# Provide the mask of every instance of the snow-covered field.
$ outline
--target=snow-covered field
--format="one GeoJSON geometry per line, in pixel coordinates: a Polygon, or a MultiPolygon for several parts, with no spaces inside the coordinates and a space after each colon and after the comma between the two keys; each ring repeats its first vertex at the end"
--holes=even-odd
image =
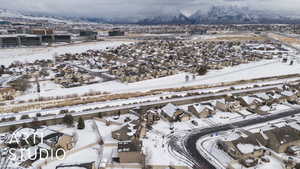
{"type": "Polygon", "coordinates": [[[130,42],[123,42],[119,41],[111,42],[102,41],[98,42],[92,42],[76,44],[67,45],[63,46],[49,47],[24,48],[4,49],[0,49],[0,64],[2,65],[6,65],[6,66],[16,61],[27,62],[32,62],[39,59],[53,59],[55,55],[58,55],[68,53],[77,53],[84,52],[88,50],[97,50],[104,49],[108,47],[116,47],[122,44],[127,44],[130,42]]]}

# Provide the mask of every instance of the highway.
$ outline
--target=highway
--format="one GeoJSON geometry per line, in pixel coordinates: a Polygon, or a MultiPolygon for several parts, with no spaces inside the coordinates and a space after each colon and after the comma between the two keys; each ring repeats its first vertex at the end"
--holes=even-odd
{"type": "Polygon", "coordinates": [[[213,165],[212,159],[208,159],[203,156],[198,150],[196,144],[199,139],[215,133],[230,130],[235,128],[239,128],[249,126],[274,120],[290,116],[295,115],[300,113],[300,109],[295,110],[289,110],[282,112],[265,116],[244,120],[236,122],[230,124],[226,124],[208,128],[199,129],[195,129],[189,132],[181,139],[180,139],[174,135],[169,136],[169,145],[172,150],[181,160],[186,162],[188,165],[194,169],[216,169],[219,168],[213,165]]]}

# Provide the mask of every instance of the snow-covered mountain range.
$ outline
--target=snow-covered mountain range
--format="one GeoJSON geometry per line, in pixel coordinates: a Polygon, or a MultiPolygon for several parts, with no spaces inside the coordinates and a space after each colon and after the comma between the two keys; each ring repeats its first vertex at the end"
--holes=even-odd
{"type": "Polygon", "coordinates": [[[72,21],[63,17],[51,16],[45,16],[38,14],[28,14],[17,11],[15,11],[4,9],[0,9],[0,20],[19,20],[17,19],[26,20],[43,20],[43,21],[47,20],[48,22],[59,23],[68,23],[72,21]]]}
{"type": "Polygon", "coordinates": [[[281,14],[279,14],[275,12],[268,11],[252,10],[246,7],[237,7],[231,6],[227,7],[219,6],[213,6],[207,13],[203,13],[199,10],[189,17],[193,22],[194,23],[220,24],[233,23],[239,24],[240,23],[299,23],[300,19],[300,17],[298,16],[289,16],[281,14]]]}
{"type": "Polygon", "coordinates": [[[11,18],[17,18],[39,20],[49,20],[55,22],[70,22],[74,21],[91,22],[101,23],[124,24],[128,23],[131,24],[233,24],[256,23],[300,23],[300,16],[290,16],[274,12],[269,11],[265,11],[253,10],[246,7],[228,6],[214,6],[205,12],[201,10],[196,11],[192,15],[188,16],[185,15],[180,11],[165,12],[161,14],[153,16],[141,17],[142,16],[136,17],[134,16],[130,17],[122,18],[88,17],[61,17],[37,14],[31,13],[30,15],[19,12],[0,9],[0,19],[11,18]]]}

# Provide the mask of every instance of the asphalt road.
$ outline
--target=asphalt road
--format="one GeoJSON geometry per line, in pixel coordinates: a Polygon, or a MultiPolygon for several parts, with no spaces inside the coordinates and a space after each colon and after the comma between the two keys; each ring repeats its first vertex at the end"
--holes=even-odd
{"type": "Polygon", "coordinates": [[[229,130],[242,127],[253,125],[270,121],[290,116],[295,115],[300,113],[300,109],[296,109],[298,110],[290,110],[283,112],[269,115],[252,119],[249,119],[229,124],[221,125],[211,128],[196,129],[190,132],[190,134],[184,138],[181,142],[182,143],[178,143],[178,138],[174,139],[172,139],[176,137],[170,137],[169,145],[173,150],[174,151],[182,157],[186,158],[184,162],[185,162],[190,166],[195,169],[216,169],[216,167],[209,161],[212,159],[206,159],[202,154],[201,155],[197,149],[197,141],[201,138],[215,133],[229,130]]]}

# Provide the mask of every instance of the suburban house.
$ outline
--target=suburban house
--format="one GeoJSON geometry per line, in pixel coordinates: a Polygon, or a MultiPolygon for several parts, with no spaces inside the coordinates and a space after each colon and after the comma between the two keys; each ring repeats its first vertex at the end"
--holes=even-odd
{"type": "Polygon", "coordinates": [[[241,106],[239,101],[236,100],[232,101],[227,101],[224,99],[218,99],[220,100],[216,100],[215,107],[220,110],[226,112],[239,112],[237,111],[241,110],[242,106],[241,106]]]}
{"type": "Polygon", "coordinates": [[[241,136],[241,137],[235,140],[230,141],[226,141],[222,142],[222,148],[232,157],[237,160],[241,159],[256,158],[260,157],[264,155],[264,150],[260,145],[260,140],[264,140],[262,135],[258,134],[251,134],[245,137],[241,136]]]}
{"type": "Polygon", "coordinates": [[[118,148],[117,146],[119,161],[121,163],[142,163],[144,159],[144,155],[142,151],[142,142],[137,140],[131,140],[129,141],[123,141],[118,143],[118,148]]]}
{"type": "Polygon", "coordinates": [[[229,141],[222,141],[221,146],[226,152],[235,159],[239,159],[258,158],[264,155],[265,150],[261,147],[266,147],[278,153],[284,153],[289,151],[291,146],[300,146],[300,131],[290,126],[285,126],[283,127],[275,127],[271,129],[265,130],[266,131],[261,130],[257,133],[248,132],[246,137],[242,136],[235,140],[229,141]]]}
{"type": "Polygon", "coordinates": [[[65,150],[69,150],[73,149],[74,145],[74,141],[73,136],[68,135],[63,133],[58,132],[54,132],[54,133],[47,135],[43,137],[43,141],[49,146],[53,148],[63,148],[65,150]]]}
{"type": "Polygon", "coordinates": [[[160,117],[157,111],[153,110],[149,109],[151,110],[147,110],[147,111],[143,116],[144,120],[146,121],[147,125],[151,125],[155,123],[156,121],[160,120],[160,117]]]}
{"type": "Polygon", "coordinates": [[[287,98],[285,99],[289,102],[295,102],[296,101],[298,97],[297,98],[297,94],[292,91],[284,91],[280,93],[282,94],[281,95],[285,98],[287,98]]]}
{"type": "Polygon", "coordinates": [[[274,110],[272,107],[273,106],[270,106],[264,105],[257,108],[257,109],[263,112],[269,113],[267,112],[274,110]]]}
{"type": "Polygon", "coordinates": [[[264,93],[258,93],[254,95],[253,96],[258,98],[264,101],[265,102],[269,102],[267,101],[271,100],[271,98],[268,94],[264,93]]]}
{"type": "Polygon", "coordinates": [[[278,128],[277,127],[271,130],[267,131],[265,131],[266,136],[269,138],[266,147],[270,148],[276,152],[279,153],[283,153],[287,151],[289,146],[299,146],[300,144],[300,131],[292,127],[288,126],[284,127],[278,128]]]}
{"type": "MultiPolygon", "coordinates": [[[[59,148],[61,148],[67,151],[73,149],[73,148],[75,144],[75,138],[72,136],[68,134],[60,132],[61,131],[52,130],[46,127],[41,127],[41,128],[34,129],[36,128],[19,128],[21,129],[14,131],[17,133],[22,133],[22,131],[26,131],[29,135],[29,139],[31,137],[36,137],[40,139],[41,141],[34,144],[37,144],[37,147],[42,148],[49,150],[59,148]]],[[[14,144],[19,142],[23,140],[24,142],[24,138],[23,137],[19,137],[17,141],[16,138],[13,138],[13,141],[6,142],[6,144],[14,144]]],[[[27,144],[24,145],[27,146],[27,144]]]]}
{"type": "Polygon", "coordinates": [[[258,107],[258,106],[263,104],[263,100],[261,100],[261,99],[250,96],[244,96],[237,99],[239,100],[241,105],[245,107],[249,107],[254,108],[258,107]]]}
{"type": "Polygon", "coordinates": [[[190,120],[191,115],[184,110],[179,108],[176,106],[170,103],[168,104],[161,109],[162,111],[162,115],[170,121],[185,121],[190,120]]]}
{"type": "Polygon", "coordinates": [[[285,97],[277,92],[270,92],[266,94],[268,94],[268,95],[271,99],[271,101],[269,102],[275,103],[279,103],[286,102],[287,101],[286,97],[285,97]]]}
{"type": "Polygon", "coordinates": [[[188,111],[190,112],[199,118],[206,118],[211,116],[215,114],[216,112],[213,107],[212,107],[208,105],[199,104],[196,104],[188,106],[188,111]]]}
{"type": "Polygon", "coordinates": [[[134,139],[139,137],[142,130],[142,126],[140,122],[140,120],[134,120],[130,122],[121,127],[120,129],[112,132],[112,138],[113,138],[119,141],[125,141],[134,139]]]}
{"type": "Polygon", "coordinates": [[[16,95],[16,90],[12,88],[0,88],[0,101],[9,100],[15,99],[14,98],[16,95]]]}

